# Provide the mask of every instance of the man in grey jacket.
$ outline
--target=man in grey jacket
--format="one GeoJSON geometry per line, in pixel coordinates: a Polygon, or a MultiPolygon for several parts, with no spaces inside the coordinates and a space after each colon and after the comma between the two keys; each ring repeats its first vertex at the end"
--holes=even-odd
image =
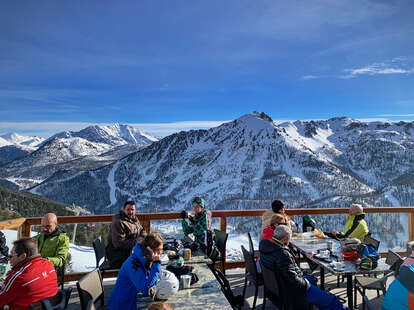
{"type": "Polygon", "coordinates": [[[316,285],[316,279],[311,276],[304,276],[300,268],[296,263],[294,256],[288,246],[292,233],[291,229],[286,225],[281,225],[275,228],[274,237],[270,240],[265,239],[261,241],[259,246],[261,263],[267,268],[274,271],[280,285],[281,294],[285,299],[285,303],[291,305],[290,309],[297,310],[306,309],[307,304],[314,304],[319,310],[342,310],[348,308],[341,304],[337,297],[319,289],[316,285]]]}
{"type": "Polygon", "coordinates": [[[107,257],[111,268],[120,268],[125,260],[129,257],[133,248],[137,242],[140,244],[146,235],[145,229],[143,227],[136,216],[136,207],[134,201],[126,201],[123,208],[119,213],[113,216],[108,238],[108,244],[106,250],[107,257]]]}

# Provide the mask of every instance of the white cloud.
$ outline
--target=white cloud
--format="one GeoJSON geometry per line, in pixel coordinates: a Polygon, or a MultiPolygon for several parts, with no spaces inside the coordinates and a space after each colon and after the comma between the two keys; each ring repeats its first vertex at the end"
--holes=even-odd
{"type": "Polygon", "coordinates": [[[352,78],[363,75],[371,75],[369,76],[378,75],[401,74],[410,74],[414,73],[414,66],[410,66],[405,63],[401,62],[407,59],[402,57],[398,57],[391,60],[391,62],[376,63],[363,67],[359,68],[347,69],[343,70],[348,74],[341,76],[341,78],[352,78]]]}
{"type": "Polygon", "coordinates": [[[301,79],[303,80],[316,79],[320,77],[313,75],[312,75],[304,75],[306,76],[302,76],[301,79]]]}

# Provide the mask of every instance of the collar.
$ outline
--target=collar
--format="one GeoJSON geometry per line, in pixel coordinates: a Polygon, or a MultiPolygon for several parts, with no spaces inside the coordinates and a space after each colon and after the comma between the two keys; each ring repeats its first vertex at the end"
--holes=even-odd
{"type": "Polygon", "coordinates": [[[135,217],[135,214],[133,218],[128,217],[121,209],[119,212],[119,214],[121,219],[126,220],[132,222],[136,222],[137,220],[136,215],[135,217]]]}
{"type": "Polygon", "coordinates": [[[14,270],[15,270],[19,268],[29,262],[42,256],[39,255],[41,254],[36,254],[38,255],[34,255],[20,262],[15,266],[11,269],[14,270]]]}
{"type": "Polygon", "coordinates": [[[274,237],[271,239],[271,241],[281,247],[285,247],[286,245],[278,239],[274,237]]]}

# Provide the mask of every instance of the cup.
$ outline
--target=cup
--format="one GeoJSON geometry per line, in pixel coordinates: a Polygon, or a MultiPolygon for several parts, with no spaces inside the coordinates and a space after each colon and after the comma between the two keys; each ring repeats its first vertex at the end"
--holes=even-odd
{"type": "Polygon", "coordinates": [[[184,259],[187,261],[191,259],[191,249],[187,248],[185,248],[184,251],[184,259]]]}
{"type": "Polygon", "coordinates": [[[182,285],[182,287],[183,289],[187,289],[191,287],[191,275],[182,275],[180,278],[182,285]]]}
{"type": "Polygon", "coordinates": [[[332,252],[333,248],[333,241],[329,240],[327,242],[327,249],[332,252]]]}
{"type": "Polygon", "coordinates": [[[312,227],[306,227],[306,231],[309,232],[313,231],[312,230],[312,227]]]}

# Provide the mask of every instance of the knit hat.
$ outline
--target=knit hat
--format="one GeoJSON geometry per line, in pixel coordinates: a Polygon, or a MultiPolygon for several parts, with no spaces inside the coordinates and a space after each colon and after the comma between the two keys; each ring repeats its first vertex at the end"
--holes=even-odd
{"type": "Polygon", "coordinates": [[[198,197],[194,197],[192,201],[192,205],[195,204],[199,205],[201,208],[205,208],[206,204],[205,200],[202,198],[198,197]]]}

